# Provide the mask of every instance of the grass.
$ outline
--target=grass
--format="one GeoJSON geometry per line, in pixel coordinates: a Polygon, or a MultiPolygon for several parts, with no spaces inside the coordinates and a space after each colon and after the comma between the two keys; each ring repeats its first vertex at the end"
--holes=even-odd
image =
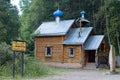
{"type": "MultiPolygon", "coordinates": [[[[58,74],[62,72],[69,71],[80,70],[82,69],[67,68],[53,67],[47,67],[34,58],[33,57],[25,56],[25,64],[24,68],[25,70],[24,72],[25,74],[23,78],[25,79],[32,78],[36,78],[50,76],[58,74]]],[[[12,61],[10,61],[5,64],[1,66],[0,67],[0,79],[13,79],[12,74],[12,61]]],[[[21,74],[21,61],[17,58],[15,63],[16,67],[16,72],[15,70],[16,76],[15,74],[15,79],[20,80],[22,79],[21,74]]],[[[100,69],[102,71],[109,71],[109,69],[102,69],[104,68],[100,69]]],[[[120,72],[120,68],[116,68],[116,71],[119,72],[120,72]]]]}
{"type": "MultiPolygon", "coordinates": [[[[109,72],[109,69],[104,68],[100,68],[99,70],[105,72],[109,72]]],[[[120,73],[120,68],[116,68],[115,71],[119,73],[120,73]]]]}
{"type": "MultiPolygon", "coordinates": [[[[57,74],[53,71],[55,70],[51,68],[49,68],[45,66],[41,63],[39,62],[35,59],[31,57],[25,56],[25,60],[24,73],[24,77],[23,78],[33,78],[34,77],[35,78],[45,76],[57,74]]],[[[13,78],[12,73],[12,61],[10,61],[5,64],[1,66],[0,67],[0,79],[9,79],[13,78]]],[[[15,79],[19,79],[18,80],[22,78],[21,76],[21,61],[18,59],[16,59],[15,66],[16,69],[15,70],[16,75],[15,73],[15,79]]]]}
{"type": "Polygon", "coordinates": [[[116,68],[116,71],[120,73],[120,68],[116,68]]]}

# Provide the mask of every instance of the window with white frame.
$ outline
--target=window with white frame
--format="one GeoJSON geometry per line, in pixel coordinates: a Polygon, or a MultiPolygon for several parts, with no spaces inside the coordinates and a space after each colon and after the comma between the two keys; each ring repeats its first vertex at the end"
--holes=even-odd
{"type": "Polygon", "coordinates": [[[46,49],[45,56],[50,57],[52,56],[52,47],[46,47],[46,49]]]}
{"type": "Polygon", "coordinates": [[[69,57],[74,57],[74,48],[70,48],[69,51],[69,57]]]}

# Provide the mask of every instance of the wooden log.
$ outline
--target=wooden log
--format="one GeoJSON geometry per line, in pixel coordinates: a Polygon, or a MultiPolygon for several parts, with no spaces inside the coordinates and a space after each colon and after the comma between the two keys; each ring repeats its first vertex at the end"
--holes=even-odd
{"type": "Polygon", "coordinates": [[[115,62],[115,47],[114,49],[113,45],[110,45],[109,60],[110,69],[110,73],[114,73],[115,71],[115,65],[116,67],[115,62]]]}

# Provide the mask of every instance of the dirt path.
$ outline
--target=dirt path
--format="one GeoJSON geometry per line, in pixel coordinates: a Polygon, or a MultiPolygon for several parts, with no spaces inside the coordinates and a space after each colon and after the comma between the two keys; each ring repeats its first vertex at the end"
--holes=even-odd
{"type": "MultiPolygon", "coordinates": [[[[69,71],[66,70],[62,72],[59,74],[52,76],[47,77],[43,77],[39,79],[34,79],[37,80],[120,80],[120,74],[114,75],[106,75],[106,72],[105,72],[98,70],[81,70],[75,69],[77,70],[67,70],[69,71]]],[[[33,80],[32,78],[31,80],[33,80]]]]}

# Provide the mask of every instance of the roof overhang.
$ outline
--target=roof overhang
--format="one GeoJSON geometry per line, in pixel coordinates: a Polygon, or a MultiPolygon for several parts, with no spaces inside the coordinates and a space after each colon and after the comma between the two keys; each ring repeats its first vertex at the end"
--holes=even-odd
{"type": "Polygon", "coordinates": [[[104,38],[104,35],[96,35],[94,36],[90,36],[86,42],[84,46],[84,50],[98,50],[98,49],[104,38]]]}

